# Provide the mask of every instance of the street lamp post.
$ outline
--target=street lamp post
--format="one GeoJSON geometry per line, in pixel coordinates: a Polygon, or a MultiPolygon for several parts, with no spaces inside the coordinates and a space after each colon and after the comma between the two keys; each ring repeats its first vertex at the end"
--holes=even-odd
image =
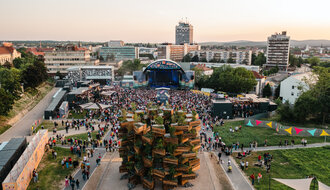
{"type": "MultiPolygon", "coordinates": [[[[326,139],[327,135],[324,135],[325,139],[325,143],[326,143],[326,139]]],[[[328,126],[325,126],[325,129],[328,129],[328,126]]],[[[0,87],[1,87],[1,86],[0,85],[0,87]]]]}

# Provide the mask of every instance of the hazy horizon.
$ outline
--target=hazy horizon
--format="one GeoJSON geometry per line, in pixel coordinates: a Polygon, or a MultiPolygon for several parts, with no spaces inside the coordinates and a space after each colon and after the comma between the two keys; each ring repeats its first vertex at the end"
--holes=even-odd
{"type": "Polygon", "coordinates": [[[194,41],[198,43],[207,42],[256,41],[266,41],[267,37],[277,32],[286,31],[292,40],[330,40],[330,15],[328,9],[330,2],[323,0],[315,0],[312,5],[308,0],[292,0],[288,1],[282,0],[252,0],[248,1],[244,0],[227,1],[221,0],[182,0],[178,1],[172,0],[163,1],[159,0],[123,0],[119,1],[109,0],[98,0],[94,1],[80,0],[59,0],[55,1],[45,0],[13,0],[0,2],[0,21],[3,27],[0,31],[0,40],[7,41],[37,41],[42,40],[69,41],[103,42],[111,40],[122,40],[126,43],[161,43],[166,42],[173,43],[175,38],[175,28],[179,20],[187,18],[194,27],[194,41]]]}

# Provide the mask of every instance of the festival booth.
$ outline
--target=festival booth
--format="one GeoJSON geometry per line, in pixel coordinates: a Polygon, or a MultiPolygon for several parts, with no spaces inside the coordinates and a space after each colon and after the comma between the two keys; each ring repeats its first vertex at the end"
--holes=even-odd
{"type": "Polygon", "coordinates": [[[52,100],[51,102],[44,112],[44,118],[47,119],[51,119],[56,118],[59,112],[59,110],[58,110],[62,102],[65,98],[65,96],[67,92],[64,90],[63,89],[59,89],[52,98],[52,100]]]}
{"type": "Polygon", "coordinates": [[[73,91],[68,93],[67,96],[67,100],[69,103],[69,108],[71,108],[78,104],[78,105],[84,103],[88,102],[88,93],[90,90],[90,88],[88,87],[81,87],[73,91]]]}

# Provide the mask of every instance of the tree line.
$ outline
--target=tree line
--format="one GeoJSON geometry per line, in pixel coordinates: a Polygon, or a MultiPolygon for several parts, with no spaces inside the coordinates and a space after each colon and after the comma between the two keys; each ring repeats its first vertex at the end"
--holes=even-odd
{"type": "Polygon", "coordinates": [[[13,64],[7,63],[1,66],[0,67],[0,115],[7,115],[12,108],[14,101],[19,99],[23,89],[27,91],[34,89],[48,78],[47,69],[45,65],[43,56],[35,56],[30,53],[26,53],[25,49],[17,49],[21,54],[21,58],[17,58],[13,60],[13,64]]]}
{"type": "Polygon", "coordinates": [[[211,88],[217,91],[222,91],[230,93],[246,93],[254,89],[257,83],[254,76],[252,72],[244,68],[239,67],[235,68],[225,65],[217,68],[213,68],[213,73],[210,77],[202,74],[202,70],[195,67],[193,70],[195,71],[195,83],[198,88],[211,88]]]}

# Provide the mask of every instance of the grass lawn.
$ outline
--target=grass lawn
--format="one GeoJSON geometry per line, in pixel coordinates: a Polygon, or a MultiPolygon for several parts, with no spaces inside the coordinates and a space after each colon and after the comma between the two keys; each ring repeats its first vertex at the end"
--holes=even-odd
{"type": "Polygon", "coordinates": [[[44,98],[51,90],[53,88],[53,84],[51,83],[43,83],[38,88],[37,86],[36,91],[30,92],[25,92],[19,100],[15,101],[13,108],[8,114],[8,116],[0,116],[0,134],[1,134],[11,127],[6,127],[6,123],[12,118],[14,117],[22,111],[26,109],[30,110],[38,104],[40,100],[44,98]]]}
{"type": "Polygon", "coordinates": [[[56,159],[53,159],[51,152],[52,151],[48,151],[43,157],[37,169],[37,171],[39,175],[39,179],[38,183],[34,183],[32,179],[27,189],[32,190],[34,190],[38,188],[44,190],[57,190],[64,186],[64,184],[60,184],[62,183],[66,175],[67,176],[71,175],[74,170],[74,168],[65,168],[63,169],[61,165],[61,161],[63,157],[67,157],[71,156],[72,160],[77,160],[77,159],[76,155],[71,154],[70,149],[69,149],[62,148],[58,147],[53,148],[56,150],[57,154],[58,154],[56,159]]]}
{"type": "MultiPolygon", "coordinates": [[[[328,147],[314,148],[299,149],[285,150],[278,150],[268,151],[273,157],[271,164],[271,178],[298,179],[304,178],[307,176],[315,175],[321,182],[329,186],[330,184],[330,164],[329,160],[330,154],[330,146],[326,146],[328,147]]],[[[255,188],[259,190],[268,189],[269,181],[269,175],[266,171],[265,167],[261,168],[252,165],[257,162],[257,156],[260,155],[263,157],[264,152],[253,152],[253,153],[243,160],[249,162],[249,166],[248,170],[245,170],[246,175],[249,176],[254,172],[256,177],[260,172],[263,177],[258,185],[257,181],[255,181],[255,188]]],[[[271,189],[282,190],[292,190],[287,186],[274,180],[271,180],[271,189]]],[[[239,163],[241,159],[236,159],[237,163],[239,163]]],[[[237,152],[232,155],[236,156],[237,152]]],[[[313,187],[313,182],[310,186],[313,187]]]]}
{"type": "MultiPolygon", "coordinates": [[[[40,130],[42,125],[44,126],[44,129],[48,129],[47,130],[52,132],[54,128],[54,120],[52,121],[48,120],[44,120],[37,128],[35,131],[35,133],[39,131],[37,130],[40,130]]],[[[61,121],[55,121],[58,123],[57,130],[57,131],[62,130],[66,129],[65,128],[64,125],[63,127],[61,121]]]]}
{"type": "MultiPolygon", "coordinates": [[[[66,135],[66,139],[72,138],[76,139],[85,140],[87,141],[88,140],[88,136],[87,132],[85,133],[75,135],[67,136],[66,135]]],[[[92,134],[92,139],[96,139],[96,134],[98,134],[98,133],[97,131],[93,131],[92,134]]]]}
{"type": "Polygon", "coordinates": [[[75,113],[75,111],[74,110],[70,110],[69,113],[68,119],[73,119],[71,118],[78,119],[84,119],[88,111],[86,110],[82,111],[84,112],[79,113],[75,113]]]}
{"type": "Polygon", "coordinates": [[[265,139],[267,139],[268,143],[267,142],[268,146],[277,146],[281,139],[283,144],[285,139],[289,140],[290,143],[292,138],[293,140],[294,138],[296,144],[300,143],[302,138],[308,139],[307,140],[308,144],[313,143],[317,143],[324,142],[324,137],[307,137],[293,136],[278,134],[274,129],[259,127],[248,127],[244,125],[244,121],[235,121],[233,122],[227,122],[222,126],[216,126],[215,128],[215,132],[218,132],[224,142],[228,145],[238,141],[239,141],[241,145],[243,143],[245,147],[248,147],[250,142],[256,141],[258,142],[258,146],[263,146],[265,139]],[[234,128],[237,126],[239,126],[242,125],[242,129],[237,132],[233,133],[229,132],[230,127],[234,128]]]}

